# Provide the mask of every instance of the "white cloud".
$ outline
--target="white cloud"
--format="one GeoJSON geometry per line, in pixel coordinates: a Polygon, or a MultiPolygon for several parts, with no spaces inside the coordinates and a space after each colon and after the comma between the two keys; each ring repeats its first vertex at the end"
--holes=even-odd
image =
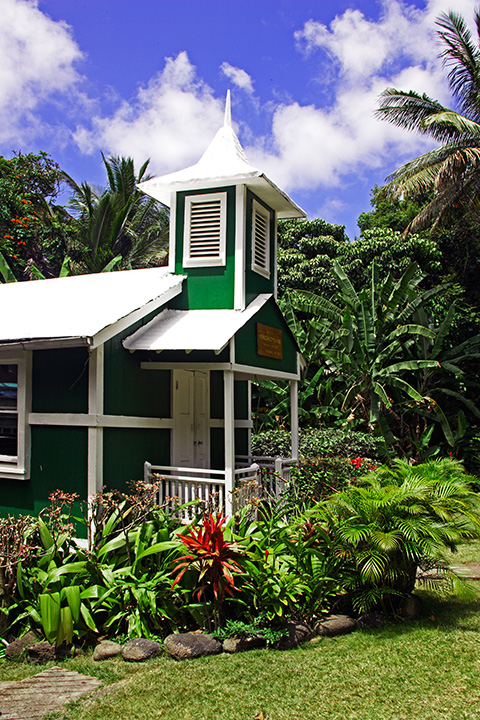
{"type": "MultiPolygon", "coordinates": [[[[397,0],[383,0],[379,20],[371,20],[358,10],[347,9],[327,26],[309,19],[295,35],[298,47],[319,59],[318,77],[332,77],[333,102],[321,108],[320,102],[304,106],[297,102],[269,103],[267,107],[272,118],[271,131],[264,137],[256,138],[247,127],[242,135],[249,138],[246,149],[250,161],[265,171],[282,187],[291,192],[341,187],[354,175],[361,180],[371,169],[378,169],[380,179],[403,162],[431,147],[425,139],[375,119],[375,111],[381,91],[390,86],[424,92],[445,103],[450,103],[446,74],[438,58],[439,46],[434,22],[439,13],[448,10],[451,0],[428,0],[424,10],[397,0]]],[[[186,52],[167,59],[164,69],[139,90],[135,99],[124,103],[110,116],[95,116],[89,127],[78,126],[74,138],[83,152],[94,152],[99,148],[109,153],[133,156],[138,163],[151,156],[153,172],[162,173],[181,168],[198,160],[222,122],[224,100],[216,98],[212,89],[199,77],[186,52]]],[[[253,79],[243,70],[224,62],[221,67],[223,73],[250,95],[253,91],[253,79]]],[[[473,16],[474,0],[456,0],[456,9],[470,20],[473,16]]]]}
{"type": "Polygon", "coordinates": [[[36,0],[1,0],[0,45],[0,142],[20,143],[39,132],[42,124],[38,114],[39,106],[46,101],[76,94],[76,87],[81,79],[74,66],[83,56],[72,36],[70,27],[65,22],[54,22],[39,10],[36,0]]]}
{"type": "MultiPolygon", "coordinates": [[[[438,57],[440,48],[435,31],[435,17],[449,9],[449,0],[430,0],[423,11],[396,0],[383,0],[381,17],[376,21],[368,20],[361,11],[349,9],[334,19],[328,27],[311,19],[294,35],[298,47],[310,56],[317,51],[321,62],[319,76],[333,78],[334,100],[329,107],[305,106],[295,103],[279,105],[273,112],[272,135],[266,142],[253,143],[247,152],[252,162],[269,172],[274,180],[290,191],[342,185],[345,177],[352,173],[360,177],[371,168],[385,168],[386,174],[402,163],[432,147],[426,139],[376,119],[375,112],[381,91],[388,87],[424,92],[445,103],[451,102],[445,72],[438,57]]],[[[474,0],[459,0],[461,7],[455,8],[470,20],[473,16],[474,0]]]]}
{"type": "Polygon", "coordinates": [[[230,79],[234,85],[244,90],[249,94],[253,94],[254,90],[251,76],[243,69],[232,66],[227,62],[223,62],[220,68],[224,75],[230,79]]]}
{"type": "Polygon", "coordinates": [[[91,130],[79,126],[73,136],[83,152],[91,153],[99,148],[109,153],[132,156],[139,163],[150,157],[152,161],[151,169],[156,172],[175,170],[197,161],[222,123],[224,100],[216,99],[210,87],[196,77],[196,68],[191,64],[186,52],[181,52],[176,58],[167,58],[164,70],[153,77],[146,87],[140,88],[134,101],[123,103],[111,117],[93,117],[91,130]]]}

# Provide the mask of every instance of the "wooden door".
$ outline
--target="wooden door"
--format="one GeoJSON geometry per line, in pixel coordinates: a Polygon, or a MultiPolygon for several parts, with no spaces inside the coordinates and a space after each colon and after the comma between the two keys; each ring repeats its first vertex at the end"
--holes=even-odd
{"type": "Polygon", "coordinates": [[[207,468],[209,464],[209,373],[203,371],[173,370],[173,418],[174,422],[172,442],[172,465],[180,467],[190,467],[207,468]]]}

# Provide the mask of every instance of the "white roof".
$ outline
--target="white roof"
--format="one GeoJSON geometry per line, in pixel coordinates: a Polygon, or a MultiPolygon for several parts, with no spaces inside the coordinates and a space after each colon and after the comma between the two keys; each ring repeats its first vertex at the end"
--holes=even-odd
{"type": "Polygon", "coordinates": [[[0,284],[0,343],[35,339],[84,338],[95,346],[95,336],[102,332],[102,341],[106,340],[106,328],[111,330],[110,337],[118,330],[118,321],[129,319],[133,322],[159,307],[180,292],[184,276],[174,275],[168,272],[167,267],[111,272],[5,284],[0,284]]]}
{"type": "Polygon", "coordinates": [[[220,128],[203,155],[196,164],[181,170],[142,182],[138,186],[142,191],[169,206],[172,192],[194,189],[211,188],[220,186],[245,184],[278,213],[279,218],[295,218],[306,217],[306,213],[281,190],[262,172],[250,164],[231,125],[229,93],[228,93],[224,127],[220,128]]]}
{"type": "Polygon", "coordinates": [[[151,350],[155,351],[172,350],[200,350],[221,351],[240,328],[244,326],[265,304],[272,295],[268,294],[263,294],[256,297],[254,301],[243,311],[227,309],[204,309],[183,311],[179,310],[167,309],[161,312],[158,316],[123,341],[124,347],[129,350],[151,350]]]}

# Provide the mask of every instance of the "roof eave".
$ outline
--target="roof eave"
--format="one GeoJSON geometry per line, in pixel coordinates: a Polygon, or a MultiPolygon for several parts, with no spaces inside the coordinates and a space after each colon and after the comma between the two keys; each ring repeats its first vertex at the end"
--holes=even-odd
{"type": "Polygon", "coordinates": [[[143,192],[170,207],[172,193],[193,190],[217,188],[227,186],[245,185],[252,190],[273,209],[277,211],[279,219],[306,218],[306,213],[283,191],[264,174],[249,174],[220,176],[205,178],[193,178],[189,180],[184,180],[161,182],[162,178],[155,179],[141,183],[137,187],[143,192]]]}

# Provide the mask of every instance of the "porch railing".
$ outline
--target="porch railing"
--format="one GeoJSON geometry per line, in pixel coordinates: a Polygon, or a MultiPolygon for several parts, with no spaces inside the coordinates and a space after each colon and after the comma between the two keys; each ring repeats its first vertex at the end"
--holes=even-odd
{"type": "MultiPolygon", "coordinates": [[[[179,506],[200,501],[201,505],[216,512],[225,511],[226,505],[225,489],[226,483],[224,470],[153,465],[148,462],[144,462],[144,482],[149,483],[158,478],[160,479],[158,500],[159,504],[169,506],[182,521],[190,521],[192,515],[190,507],[174,510],[179,506]]],[[[256,456],[237,456],[234,477],[235,490],[232,500],[234,507],[241,507],[254,498],[260,499],[269,496],[280,497],[285,485],[290,476],[290,468],[297,462],[291,459],[256,456]]]]}

